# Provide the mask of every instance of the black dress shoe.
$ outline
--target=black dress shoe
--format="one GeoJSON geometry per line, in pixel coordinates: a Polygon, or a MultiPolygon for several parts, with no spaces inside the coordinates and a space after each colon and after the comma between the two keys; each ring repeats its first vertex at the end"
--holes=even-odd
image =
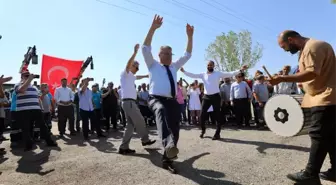
{"type": "Polygon", "coordinates": [[[155,140],[150,140],[146,142],[142,142],[142,146],[148,146],[153,144],[157,141],[155,140]]]}
{"type": "Polygon", "coordinates": [[[336,182],[336,170],[329,169],[328,171],[322,172],[319,174],[321,179],[333,182],[336,182]]]}
{"type": "Polygon", "coordinates": [[[128,154],[133,154],[137,151],[130,149],[119,149],[119,154],[125,155],[128,154]]]}
{"type": "Polygon", "coordinates": [[[178,173],[177,170],[173,165],[171,161],[167,162],[169,161],[165,162],[162,163],[162,168],[167,170],[173,174],[177,174],[178,173]]]}
{"type": "Polygon", "coordinates": [[[200,138],[203,138],[205,133],[201,133],[200,138]]]}
{"type": "Polygon", "coordinates": [[[212,138],[212,140],[219,140],[220,138],[220,136],[218,135],[214,135],[212,138]]]}
{"type": "Polygon", "coordinates": [[[24,148],[25,153],[26,152],[33,150],[33,146],[31,145],[27,146],[24,148]]]}
{"type": "Polygon", "coordinates": [[[293,181],[297,183],[295,184],[309,185],[321,185],[321,183],[320,179],[318,175],[312,175],[306,171],[304,170],[301,171],[296,173],[286,175],[288,176],[286,177],[293,181]]]}
{"type": "Polygon", "coordinates": [[[70,136],[76,136],[76,132],[74,131],[72,132],[70,132],[70,136]]]}

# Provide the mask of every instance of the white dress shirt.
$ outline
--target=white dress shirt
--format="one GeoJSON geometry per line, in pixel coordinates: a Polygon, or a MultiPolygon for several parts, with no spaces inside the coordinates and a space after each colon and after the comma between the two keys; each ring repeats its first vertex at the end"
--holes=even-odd
{"type": "Polygon", "coordinates": [[[136,100],[137,98],[137,93],[136,89],[134,85],[135,83],[136,77],[131,71],[127,72],[125,69],[121,74],[120,80],[120,84],[121,88],[120,87],[121,92],[120,94],[121,98],[119,99],[131,99],[136,100]]]}
{"type": "Polygon", "coordinates": [[[66,105],[65,105],[59,102],[61,101],[65,102],[70,101],[74,102],[74,94],[70,88],[66,87],[58,87],[55,92],[54,99],[56,100],[57,104],[64,106],[72,106],[72,104],[66,105]]]}
{"type": "Polygon", "coordinates": [[[239,82],[241,83],[236,82],[232,83],[230,93],[230,101],[231,101],[235,99],[249,98],[250,100],[252,97],[252,93],[250,88],[246,82],[244,81],[239,82]]]}
{"type": "Polygon", "coordinates": [[[208,73],[195,74],[188,72],[185,71],[184,74],[189,77],[192,78],[197,78],[202,79],[202,80],[204,84],[204,94],[208,95],[212,95],[220,92],[219,86],[219,82],[221,78],[229,78],[234,76],[240,73],[240,70],[236,70],[238,71],[226,72],[215,71],[213,72],[208,74],[208,73]]]}
{"type": "MultiPolygon", "coordinates": [[[[149,71],[149,81],[150,79],[149,88],[149,93],[150,95],[154,95],[166,97],[172,97],[171,92],[171,87],[169,79],[166,68],[160,63],[153,58],[151,51],[151,47],[149,46],[143,45],[142,47],[142,51],[144,58],[145,61],[149,71]]],[[[174,81],[175,88],[175,92],[177,92],[177,71],[190,59],[191,55],[191,53],[185,52],[184,56],[180,57],[177,61],[172,63],[169,67],[170,70],[172,74],[174,81]]]]}

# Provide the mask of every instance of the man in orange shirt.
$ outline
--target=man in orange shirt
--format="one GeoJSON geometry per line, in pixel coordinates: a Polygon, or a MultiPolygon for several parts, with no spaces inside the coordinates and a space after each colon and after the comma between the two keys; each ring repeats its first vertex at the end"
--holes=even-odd
{"type": "Polygon", "coordinates": [[[304,171],[287,175],[288,178],[301,184],[321,184],[320,178],[336,182],[335,142],[336,138],[336,132],[335,127],[336,123],[336,119],[335,115],[336,111],[336,93],[335,89],[336,83],[336,60],[334,51],[331,45],[326,42],[304,37],[292,30],[286,30],[280,34],[278,41],[281,48],[288,52],[294,54],[300,51],[299,56],[299,72],[293,75],[279,76],[268,81],[273,85],[279,84],[281,82],[294,82],[301,83],[305,93],[301,106],[310,110],[312,117],[312,125],[309,130],[309,135],[311,139],[311,149],[308,163],[304,171]],[[331,168],[326,172],[319,173],[327,153],[329,154],[331,163],[331,168]]]}

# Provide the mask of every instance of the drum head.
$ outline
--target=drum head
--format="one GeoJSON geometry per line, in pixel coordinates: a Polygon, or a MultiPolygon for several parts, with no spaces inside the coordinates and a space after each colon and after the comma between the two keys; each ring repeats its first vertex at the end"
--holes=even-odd
{"type": "Polygon", "coordinates": [[[264,108],[264,115],[265,121],[270,130],[276,134],[282,136],[287,137],[294,136],[300,132],[303,127],[304,123],[304,116],[299,102],[295,99],[289,95],[277,95],[269,99],[264,108]]]}

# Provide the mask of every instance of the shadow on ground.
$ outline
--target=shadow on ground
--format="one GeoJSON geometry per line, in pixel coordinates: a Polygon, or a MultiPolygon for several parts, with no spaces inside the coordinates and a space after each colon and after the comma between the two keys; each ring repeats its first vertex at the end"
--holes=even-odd
{"type": "MultiPolygon", "coordinates": [[[[249,141],[234,139],[233,139],[222,138],[217,141],[232,143],[237,144],[243,144],[254,145],[258,147],[256,148],[259,153],[266,154],[265,150],[273,148],[274,149],[282,149],[291,150],[295,150],[303,152],[309,152],[310,150],[310,148],[300,146],[288,145],[282,144],[270,143],[258,141],[249,141]]],[[[204,138],[210,138],[212,137],[206,136],[204,138]]]]}
{"type": "MultiPolygon", "coordinates": [[[[176,161],[174,163],[178,170],[178,174],[176,174],[193,181],[194,182],[201,185],[206,184],[217,185],[239,185],[241,184],[221,179],[219,178],[224,178],[225,174],[221,172],[211,170],[199,169],[193,167],[193,163],[197,160],[202,157],[211,154],[207,152],[208,153],[203,153],[196,156],[190,158],[181,162],[176,161]]],[[[131,156],[134,156],[144,158],[150,160],[152,164],[153,164],[157,167],[161,168],[161,157],[162,155],[157,151],[160,149],[155,148],[153,149],[144,149],[150,154],[135,154],[131,156]]]]}
{"type": "Polygon", "coordinates": [[[50,147],[42,146],[38,144],[43,152],[35,154],[37,153],[33,152],[34,151],[25,152],[20,148],[16,148],[11,150],[11,153],[16,156],[21,156],[21,157],[18,161],[18,166],[16,170],[16,172],[20,173],[31,174],[37,174],[43,176],[55,171],[55,169],[51,169],[45,170],[42,167],[42,165],[48,162],[51,150],[61,151],[61,149],[57,147],[50,147]]]}

